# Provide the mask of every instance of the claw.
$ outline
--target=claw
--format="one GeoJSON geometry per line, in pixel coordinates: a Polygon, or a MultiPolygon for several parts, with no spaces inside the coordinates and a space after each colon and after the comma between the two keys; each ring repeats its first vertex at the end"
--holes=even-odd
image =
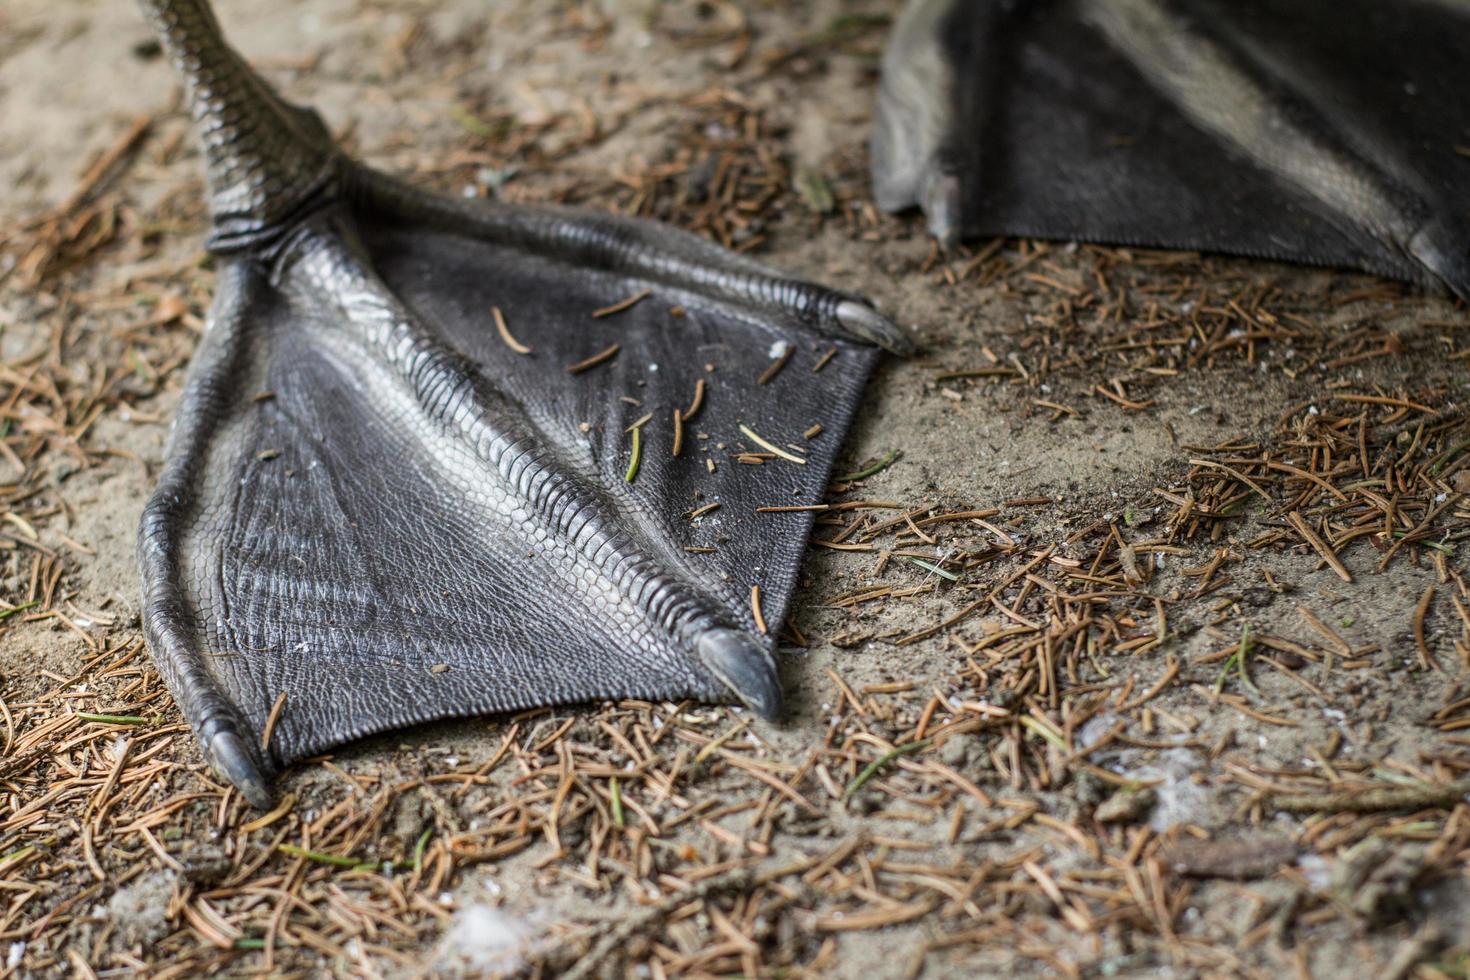
{"type": "Polygon", "coordinates": [[[728,686],[741,702],[768,721],[780,720],[783,708],[779,679],[773,658],[752,635],[735,629],[720,628],[710,630],[701,636],[697,644],[699,656],[706,667],[728,686]]]}
{"type": "Polygon", "coordinates": [[[926,180],[921,204],[927,218],[928,230],[943,251],[949,252],[958,246],[962,235],[963,221],[963,186],[961,178],[956,174],[943,171],[938,163],[931,163],[930,173],[926,180]]]}
{"type": "Polygon", "coordinates": [[[901,328],[871,306],[857,300],[843,300],[836,307],[835,316],[841,326],[855,338],[875,344],[896,355],[906,356],[914,352],[914,343],[901,328]]]}
{"type": "Polygon", "coordinates": [[[264,779],[259,767],[246,744],[236,732],[220,729],[209,736],[206,742],[206,754],[218,773],[238,788],[248,802],[259,809],[268,809],[274,804],[274,794],[264,779]]]}

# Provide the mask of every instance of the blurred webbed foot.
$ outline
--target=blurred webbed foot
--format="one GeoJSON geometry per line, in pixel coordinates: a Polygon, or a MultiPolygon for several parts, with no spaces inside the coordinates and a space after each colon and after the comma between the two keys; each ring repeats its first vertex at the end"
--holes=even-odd
{"type": "Polygon", "coordinates": [[[1470,169],[1460,148],[1470,136],[1470,103],[1461,96],[1470,82],[1470,7],[1434,0],[1388,4],[1365,0],[912,0],[888,42],[873,141],[873,177],[879,205],[891,211],[918,205],[941,244],[979,235],[1016,235],[1223,252],[1357,268],[1398,278],[1441,283],[1470,299],[1470,169]]]}

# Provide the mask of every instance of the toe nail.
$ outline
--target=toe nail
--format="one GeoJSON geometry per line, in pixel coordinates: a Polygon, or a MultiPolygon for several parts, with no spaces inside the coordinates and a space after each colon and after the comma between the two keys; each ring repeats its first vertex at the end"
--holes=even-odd
{"type": "Polygon", "coordinates": [[[274,802],[274,795],[244,741],[234,731],[217,731],[207,741],[208,755],[215,768],[222,776],[239,789],[248,802],[260,809],[269,809],[274,802]]]}
{"type": "Polygon", "coordinates": [[[778,674],[772,656],[753,635],[735,629],[717,628],[705,632],[698,640],[697,647],[701,660],[742,702],[767,720],[778,720],[782,712],[782,699],[778,674]]]}
{"type": "Polygon", "coordinates": [[[871,306],[852,300],[843,300],[836,306],[835,317],[843,328],[859,338],[877,344],[895,354],[909,354],[912,350],[912,343],[899,327],[871,306]]]}

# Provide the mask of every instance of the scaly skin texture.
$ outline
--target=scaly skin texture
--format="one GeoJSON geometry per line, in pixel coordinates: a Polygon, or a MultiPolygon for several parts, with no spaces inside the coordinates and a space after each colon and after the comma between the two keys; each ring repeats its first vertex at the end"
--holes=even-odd
{"type": "Polygon", "coordinates": [[[739,700],[769,718],[782,710],[771,634],[759,632],[749,596],[757,585],[770,629],[785,616],[811,513],[755,514],[757,505],[816,504],[877,353],[869,342],[903,350],[905,338],[861,299],[783,276],[680,231],[614,216],[435,197],[363,168],[339,154],[314,114],[285,104],[222,41],[202,0],[144,3],[186,85],[204,146],[220,281],[205,338],[191,368],[165,470],[144,514],[139,544],[147,635],[161,670],[215,766],[258,805],[270,802],[272,774],[291,761],[372,732],[439,718],[617,697],[739,700]],[[825,433],[793,462],[738,466],[712,447],[752,449],[740,425],[789,445],[817,421],[825,433]],[[817,378],[793,368],[764,388],[753,380],[783,345],[804,362],[835,346],[839,354],[817,378]],[[697,383],[707,392],[677,456],[667,438],[674,410],[687,411],[697,383]],[[498,307],[533,352],[523,357],[496,336],[489,311],[498,307]],[[613,342],[619,356],[583,376],[565,368],[613,342]],[[646,290],[646,298],[615,317],[594,319],[590,312],[646,290]],[[639,434],[648,449],[633,466],[626,428],[651,411],[639,434]],[[683,516],[706,501],[724,510],[695,524],[683,516]]]}
{"type": "Polygon", "coordinates": [[[224,40],[207,0],[142,0],[143,12],[163,43],[174,69],[186,85],[186,96],[204,152],[214,248],[224,251],[286,227],[291,217],[328,192],[340,158],[317,114],[284,104],[224,40]]]}
{"type": "Polygon", "coordinates": [[[1456,148],[1470,132],[1470,104],[1461,96],[1470,82],[1470,7],[1434,0],[1297,0],[911,0],[888,45],[873,141],[873,175],[879,205],[889,210],[920,206],[935,237],[949,245],[966,236],[1007,234],[1220,251],[1363,269],[1381,274],[1443,285],[1470,299],[1470,170],[1456,148]]]}

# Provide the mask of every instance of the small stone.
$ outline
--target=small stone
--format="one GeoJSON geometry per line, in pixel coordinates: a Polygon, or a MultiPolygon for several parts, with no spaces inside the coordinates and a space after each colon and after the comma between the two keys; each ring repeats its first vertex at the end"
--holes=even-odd
{"type": "Polygon", "coordinates": [[[184,851],[178,858],[183,866],[183,877],[194,884],[211,885],[223,879],[231,869],[231,861],[219,845],[205,843],[194,846],[184,851]]]}
{"type": "Polygon", "coordinates": [[[1102,823],[1130,823],[1144,819],[1157,803],[1157,795],[1153,789],[1145,787],[1138,789],[1120,789],[1097,807],[1095,818],[1102,823]]]}
{"type": "Polygon", "coordinates": [[[965,827],[961,832],[960,837],[961,842],[974,844],[983,842],[991,845],[1002,846],[1010,843],[1013,835],[1003,828],[996,828],[984,822],[977,821],[965,827]]]}
{"type": "Polygon", "coordinates": [[[1105,782],[1086,770],[1079,770],[1072,777],[1073,797],[1078,803],[1085,807],[1096,807],[1107,799],[1109,786],[1105,782]]]}
{"type": "Polygon", "coordinates": [[[1262,608],[1272,605],[1276,597],[1275,593],[1269,588],[1262,586],[1247,588],[1241,595],[1242,602],[1250,607],[1262,608]]]}
{"type": "Polygon", "coordinates": [[[966,765],[969,759],[970,744],[968,740],[962,736],[952,736],[947,738],[939,750],[941,761],[952,768],[958,768],[966,765]]]}
{"type": "Polygon", "coordinates": [[[1275,656],[1277,661],[1288,669],[1293,670],[1298,670],[1306,666],[1308,662],[1304,658],[1299,655],[1289,651],[1281,652],[1277,651],[1275,656]]]}
{"type": "Polygon", "coordinates": [[[81,465],[69,458],[64,457],[52,465],[50,476],[53,485],[59,486],[82,469],[81,465]]]}
{"type": "Polygon", "coordinates": [[[156,942],[168,932],[166,917],[175,879],[173,873],[158,871],[142,875],[115,893],[107,903],[108,916],[116,928],[116,935],[126,946],[145,945],[156,942]]]}
{"type": "Polygon", "coordinates": [[[1158,856],[1162,864],[1177,873],[1199,878],[1217,878],[1240,881],[1268,878],[1296,858],[1299,848],[1292,840],[1265,834],[1258,834],[1239,839],[1213,840],[1182,839],[1164,848],[1158,856]]]}

